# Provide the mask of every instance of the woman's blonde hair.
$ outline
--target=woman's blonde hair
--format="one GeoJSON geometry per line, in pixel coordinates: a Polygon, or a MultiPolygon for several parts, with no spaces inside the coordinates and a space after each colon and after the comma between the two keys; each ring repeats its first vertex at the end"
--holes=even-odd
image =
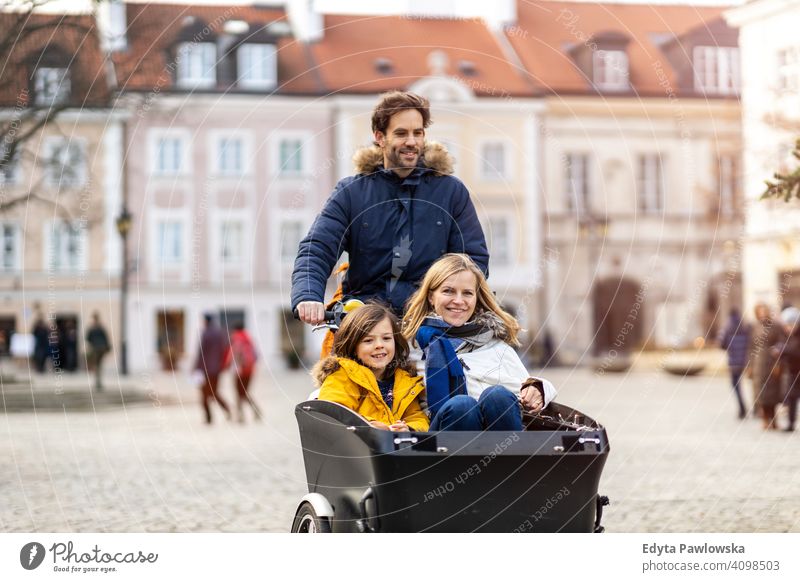
{"type": "Polygon", "coordinates": [[[430,294],[435,291],[451,276],[464,271],[470,271],[475,275],[477,283],[475,315],[485,312],[491,312],[501,319],[507,329],[507,337],[504,341],[513,346],[519,346],[518,334],[521,328],[519,324],[514,317],[502,309],[489,287],[485,277],[480,269],[467,254],[450,253],[443,256],[431,265],[423,279],[420,286],[407,302],[406,312],[403,321],[403,335],[412,343],[424,319],[434,311],[429,299],[430,294]]]}

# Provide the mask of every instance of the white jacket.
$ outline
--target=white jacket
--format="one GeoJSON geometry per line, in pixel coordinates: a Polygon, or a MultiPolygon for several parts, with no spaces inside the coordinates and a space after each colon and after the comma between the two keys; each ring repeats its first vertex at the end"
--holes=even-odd
{"type": "Polygon", "coordinates": [[[556,390],[552,383],[543,378],[529,375],[521,360],[514,349],[502,340],[494,339],[484,345],[471,351],[457,352],[458,357],[462,364],[466,380],[468,394],[477,400],[485,389],[495,385],[502,385],[514,393],[518,393],[523,383],[529,378],[533,377],[542,382],[545,407],[556,397],[556,390]]]}

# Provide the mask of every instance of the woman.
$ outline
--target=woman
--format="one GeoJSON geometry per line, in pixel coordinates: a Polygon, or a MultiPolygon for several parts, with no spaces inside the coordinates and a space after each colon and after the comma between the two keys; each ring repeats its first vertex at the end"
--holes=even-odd
{"type": "Polygon", "coordinates": [[[764,430],[776,430],[775,418],[776,406],[782,402],[781,385],[781,371],[779,363],[779,351],[773,347],[785,341],[785,336],[781,323],[773,319],[770,308],[765,303],[758,303],[755,307],[755,315],[757,320],[754,326],[749,347],[749,363],[748,374],[753,383],[755,401],[761,414],[764,430]]]}
{"type": "Polygon", "coordinates": [[[744,322],[738,309],[732,308],[729,314],[729,320],[720,337],[720,346],[727,351],[728,365],[731,377],[732,387],[738,403],[738,419],[746,418],[746,409],[741,390],[741,380],[748,361],[748,348],[750,340],[750,326],[744,322]]]}
{"type": "Polygon", "coordinates": [[[425,358],[425,382],[429,409],[432,419],[430,430],[522,430],[520,403],[529,411],[539,411],[555,397],[555,389],[547,380],[530,377],[513,348],[519,345],[517,337],[520,327],[516,320],[499,306],[481,271],[466,254],[447,254],[434,263],[427,272],[418,290],[410,299],[403,322],[405,338],[412,340],[423,350],[425,358]]]}

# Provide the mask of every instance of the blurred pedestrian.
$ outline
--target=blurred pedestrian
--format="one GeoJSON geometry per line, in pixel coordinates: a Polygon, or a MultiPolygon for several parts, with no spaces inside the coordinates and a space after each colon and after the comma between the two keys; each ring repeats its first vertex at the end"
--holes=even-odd
{"type": "Polygon", "coordinates": [[[788,409],[788,425],[783,429],[787,432],[794,431],[797,416],[798,400],[800,396],[800,310],[794,307],[788,307],[781,313],[781,318],[786,334],[786,341],[781,345],[776,346],[780,354],[780,361],[785,370],[784,378],[785,384],[783,403],[788,409]]]}
{"type": "Polygon", "coordinates": [[[782,402],[781,377],[779,359],[779,354],[773,347],[785,340],[785,335],[782,325],[773,318],[769,307],[765,303],[760,303],[755,306],[755,315],[757,320],[754,326],[749,349],[749,375],[752,380],[755,400],[763,421],[764,429],[776,429],[775,420],[775,414],[776,406],[782,402]]]}
{"type": "Polygon", "coordinates": [[[98,312],[92,314],[92,324],[87,331],[86,340],[89,351],[89,366],[94,369],[95,377],[95,389],[99,392],[103,390],[102,381],[102,361],[104,357],[111,349],[111,345],[106,330],[100,322],[100,316],[98,312]]]}
{"type": "Polygon", "coordinates": [[[234,330],[230,337],[230,346],[226,358],[225,365],[232,365],[237,394],[237,409],[239,422],[244,423],[244,403],[247,402],[253,410],[255,420],[260,420],[262,415],[259,408],[249,395],[249,386],[258,356],[253,340],[245,329],[243,322],[237,322],[234,326],[234,330]]]}
{"type": "Polygon", "coordinates": [[[202,393],[202,404],[206,417],[206,423],[211,424],[212,420],[210,408],[210,403],[214,398],[224,410],[228,419],[231,420],[231,411],[227,403],[221,398],[217,392],[219,377],[224,368],[224,364],[229,344],[225,334],[214,322],[212,314],[204,314],[205,327],[201,337],[200,344],[194,370],[202,375],[201,389],[202,393]]]}
{"type": "Polygon", "coordinates": [[[63,367],[65,371],[72,372],[76,372],[78,365],[78,333],[75,322],[71,320],[67,320],[64,325],[62,336],[63,357],[64,361],[63,367]]]}
{"type": "Polygon", "coordinates": [[[729,320],[720,335],[720,346],[727,351],[728,365],[732,386],[739,408],[738,417],[742,420],[746,415],[746,409],[741,391],[741,382],[743,374],[748,362],[748,349],[750,341],[751,329],[749,325],[742,320],[741,314],[738,308],[732,308],[729,313],[729,320]]]}
{"type": "Polygon", "coordinates": [[[32,331],[34,342],[33,361],[35,370],[39,373],[44,373],[47,359],[49,355],[49,330],[40,314],[35,321],[32,331]]]}

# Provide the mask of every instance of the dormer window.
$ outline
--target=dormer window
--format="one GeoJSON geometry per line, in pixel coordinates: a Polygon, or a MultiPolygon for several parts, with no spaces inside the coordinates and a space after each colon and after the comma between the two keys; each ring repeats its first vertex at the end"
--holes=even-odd
{"type": "Polygon", "coordinates": [[[623,50],[595,50],[593,53],[592,64],[593,68],[592,73],[593,82],[597,89],[609,91],[624,91],[629,89],[629,71],[627,53],[623,50]]]}
{"type": "Polygon", "coordinates": [[[376,72],[382,75],[389,75],[394,72],[394,68],[391,60],[383,57],[379,57],[374,60],[374,65],[376,72]]]}
{"type": "Polygon", "coordinates": [[[242,89],[271,89],[277,85],[277,66],[276,47],[271,44],[244,43],[237,50],[238,84],[242,89]]]}
{"type": "Polygon", "coordinates": [[[178,69],[178,85],[183,88],[210,88],[216,85],[216,73],[215,69],[216,57],[216,45],[212,43],[199,43],[187,42],[179,45],[177,53],[178,69]]]}
{"type": "Polygon", "coordinates": [[[49,107],[66,103],[69,99],[70,95],[70,78],[68,68],[46,67],[38,67],[34,74],[34,102],[37,106],[44,107],[49,107]]]}
{"type": "Polygon", "coordinates": [[[695,46],[693,53],[694,77],[694,86],[696,91],[704,93],[726,95],[738,94],[740,85],[739,62],[739,52],[737,47],[703,46],[695,46]]]}

